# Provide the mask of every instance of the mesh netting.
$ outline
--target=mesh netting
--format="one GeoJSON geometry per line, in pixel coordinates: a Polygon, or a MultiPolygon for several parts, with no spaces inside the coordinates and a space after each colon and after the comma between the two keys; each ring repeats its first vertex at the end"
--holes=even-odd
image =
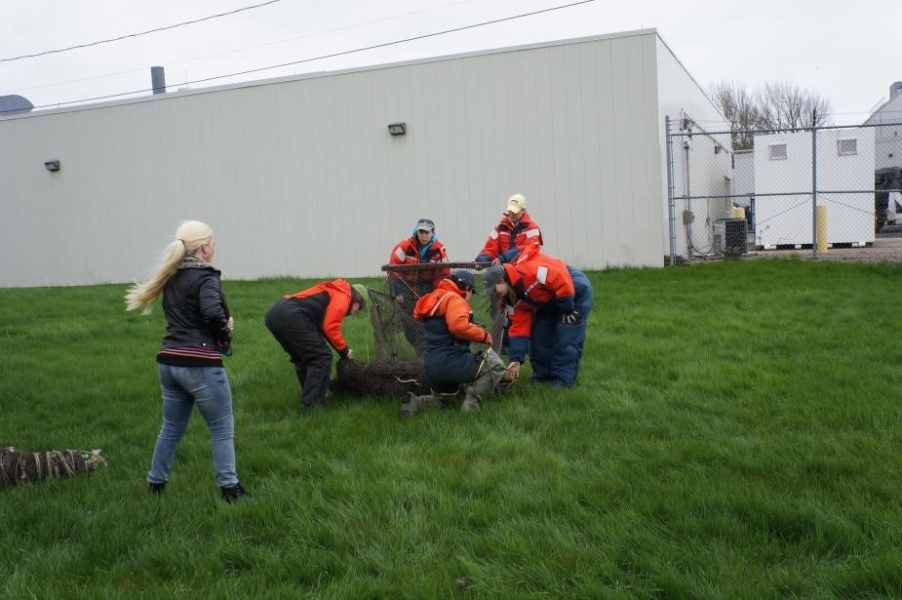
{"type": "Polygon", "coordinates": [[[389,398],[406,400],[411,392],[420,395],[430,393],[430,387],[425,375],[422,357],[425,348],[425,329],[423,324],[414,320],[412,314],[417,298],[432,291],[434,283],[450,270],[464,269],[474,273],[476,288],[470,302],[475,321],[488,328],[492,336],[494,349],[498,350],[501,344],[501,333],[505,323],[505,316],[494,309],[490,298],[483,296],[481,278],[476,271],[476,263],[444,263],[439,270],[434,264],[412,265],[386,265],[381,268],[388,273],[384,290],[367,288],[370,317],[374,335],[376,359],[370,362],[355,360],[340,360],[337,366],[337,377],[331,384],[331,390],[372,398],[389,398]],[[402,301],[396,299],[400,294],[402,301]]]}
{"type": "Polygon", "coordinates": [[[414,320],[412,314],[417,299],[433,290],[436,273],[446,273],[450,270],[465,270],[474,274],[476,289],[470,301],[475,321],[487,328],[491,334],[495,351],[499,350],[501,343],[501,333],[505,323],[505,314],[497,312],[490,299],[482,294],[482,279],[476,268],[477,263],[442,263],[443,270],[438,271],[434,263],[402,265],[383,265],[382,270],[387,272],[384,292],[369,287],[368,291],[372,308],[370,314],[375,338],[377,355],[381,359],[396,359],[422,362],[425,340],[425,330],[423,324],[414,320]],[[400,302],[396,299],[398,295],[404,296],[400,302]]]}
{"type": "Polygon", "coordinates": [[[378,359],[370,362],[342,359],[337,363],[337,377],[331,384],[332,390],[370,398],[391,398],[406,401],[410,392],[420,395],[429,393],[430,387],[425,375],[423,363],[396,359],[378,359]]]}

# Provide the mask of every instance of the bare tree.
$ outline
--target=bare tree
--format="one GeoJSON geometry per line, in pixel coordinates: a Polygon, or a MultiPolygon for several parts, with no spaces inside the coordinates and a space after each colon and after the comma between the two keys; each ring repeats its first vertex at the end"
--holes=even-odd
{"type": "Polygon", "coordinates": [[[741,84],[734,82],[721,82],[710,87],[709,92],[715,103],[729,122],[732,134],[732,144],[734,150],[750,149],[753,145],[753,130],[761,126],[762,117],[756,97],[747,91],[741,84]]]}
{"type": "Polygon", "coordinates": [[[826,125],[829,121],[829,114],[832,109],[831,104],[827,98],[822,95],[800,89],[798,85],[790,82],[781,83],[766,83],[763,89],[758,92],[758,102],[762,112],[762,126],[772,129],[780,129],[801,128],[826,125]]]}
{"type": "Polygon", "coordinates": [[[751,93],[743,86],[735,82],[722,82],[709,86],[709,94],[731,125],[733,150],[752,149],[755,130],[762,129],[774,130],[828,125],[830,121],[831,103],[825,96],[801,89],[797,84],[787,82],[779,83],[766,83],[763,88],[751,93]]]}

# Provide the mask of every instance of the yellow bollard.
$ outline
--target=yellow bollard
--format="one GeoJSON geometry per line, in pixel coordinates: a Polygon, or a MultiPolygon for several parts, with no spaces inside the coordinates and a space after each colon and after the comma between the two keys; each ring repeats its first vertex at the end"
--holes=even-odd
{"type": "Polygon", "coordinates": [[[827,221],[826,206],[816,206],[816,220],[817,242],[817,249],[819,254],[826,254],[828,250],[827,227],[827,221]]]}

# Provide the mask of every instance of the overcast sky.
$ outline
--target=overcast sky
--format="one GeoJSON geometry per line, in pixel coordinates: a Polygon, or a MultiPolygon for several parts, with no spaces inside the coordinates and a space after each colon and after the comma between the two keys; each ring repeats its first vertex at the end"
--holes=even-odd
{"type": "Polygon", "coordinates": [[[887,99],[890,83],[902,80],[900,32],[902,0],[860,0],[856,2],[830,2],[807,0],[698,1],[688,0],[596,0],[561,9],[430,38],[319,60],[312,59],[574,3],[579,0],[277,0],[264,6],[155,33],[32,58],[8,59],[126,36],[261,4],[271,0],[30,0],[0,4],[0,95],[19,94],[40,107],[130,92],[146,94],[151,87],[150,66],[164,66],[170,91],[305,73],[654,27],[699,85],[732,80],[752,91],[766,82],[791,82],[828,98],[833,108],[833,123],[861,123],[879,101],[887,99]],[[220,76],[287,63],[297,64],[229,78],[220,76]]]}

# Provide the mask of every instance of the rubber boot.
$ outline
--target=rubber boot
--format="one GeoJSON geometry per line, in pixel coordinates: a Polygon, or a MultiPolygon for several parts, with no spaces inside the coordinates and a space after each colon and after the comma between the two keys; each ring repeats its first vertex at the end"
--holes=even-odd
{"type": "Polygon", "coordinates": [[[407,419],[414,415],[433,402],[433,400],[441,401],[433,395],[423,395],[419,396],[412,392],[409,392],[409,400],[401,406],[399,413],[400,418],[407,419]]]}
{"type": "Polygon", "coordinates": [[[461,406],[461,412],[469,413],[470,412],[477,412],[481,410],[479,397],[475,390],[473,385],[466,387],[466,393],[465,398],[461,406]]]}
{"type": "Polygon", "coordinates": [[[486,354],[476,378],[466,389],[465,398],[461,408],[461,412],[474,412],[480,410],[480,402],[491,395],[504,376],[505,368],[502,360],[494,350],[489,349],[486,354]]]}

